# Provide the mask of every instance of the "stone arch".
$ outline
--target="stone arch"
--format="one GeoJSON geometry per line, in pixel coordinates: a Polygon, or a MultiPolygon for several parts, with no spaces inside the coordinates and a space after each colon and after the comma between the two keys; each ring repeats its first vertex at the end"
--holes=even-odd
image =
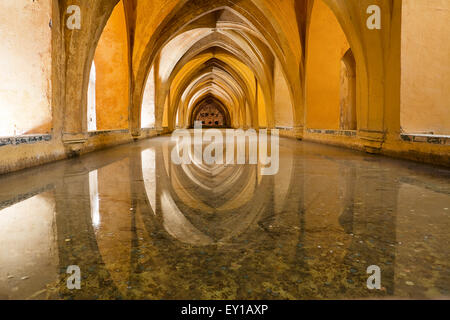
{"type": "MultiPolygon", "coordinates": [[[[172,74],[169,78],[169,84],[162,86],[165,88],[165,92],[160,92],[160,105],[162,105],[162,101],[168,92],[170,83],[173,78],[180,71],[181,67],[185,65],[185,63],[194,57],[198,53],[205,52],[211,48],[217,48],[235,58],[245,64],[251,66],[251,70],[256,73],[264,90],[266,105],[268,109],[267,114],[272,116],[272,112],[270,108],[273,94],[272,91],[273,83],[272,74],[267,71],[265,73],[262,69],[264,65],[255,65],[250,57],[244,58],[245,54],[244,52],[234,49],[232,46],[228,46],[224,41],[217,41],[216,38],[214,42],[205,41],[204,45],[197,48],[192,52],[192,55],[188,54],[181,59],[174,68],[177,72],[172,72],[172,74]]],[[[158,111],[160,112],[159,118],[161,118],[162,109],[158,111]]],[[[240,74],[237,70],[234,74],[240,74]]],[[[191,53],[189,49],[187,53],[191,53]]]]}
{"type": "MultiPolygon", "coordinates": [[[[203,119],[211,121],[211,123],[205,122],[202,126],[211,127],[231,127],[231,119],[227,109],[220,101],[211,95],[208,95],[199,102],[196,105],[193,109],[190,115],[190,119],[189,123],[191,128],[193,128],[195,124],[194,122],[199,120],[203,120],[203,119]],[[214,109],[220,113],[218,121],[221,121],[218,123],[212,123],[215,119],[209,119],[210,115],[205,115],[199,118],[199,114],[201,113],[212,104],[214,104],[214,109]]],[[[218,115],[212,115],[213,117],[218,115]]]]}
{"type": "Polygon", "coordinates": [[[87,130],[87,92],[89,81],[90,70],[98,42],[105,26],[115,7],[120,0],[103,0],[92,2],[91,6],[80,6],[82,18],[91,23],[86,23],[80,30],[68,30],[65,25],[68,15],[65,9],[67,6],[67,1],[63,2],[60,7],[63,13],[62,16],[61,31],[64,38],[65,52],[65,68],[64,73],[66,77],[64,92],[65,99],[63,131],[62,139],[70,153],[78,153],[87,138],[85,134],[87,130]]]}
{"type": "Polygon", "coordinates": [[[199,86],[199,88],[195,91],[190,93],[188,98],[185,102],[182,110],[184,110],[186,123],[190,124],[190,120],[192,116],[197,105],[208,96],[214,97],[219,103],[226,111],[225,114],[228,114],[229,123],[235,123],[238,116],[236,112],[232,108],[228,107],[233,104],[233,98],[232,94],[223,87],[219,85],[210,82],[204,85],[199,86]],[[212,86],[217,88],[211,88],[212,86]]]}
{"type": "Polygon", "coordinates": [[[353,55],[351,49],[348,49],[344,56],[342,57],[341,62],[341,72],[340,95],[340,129],[345,130],[357,130],[357,121],[356,98],[356,63],[353,55]]]}
{"type": "Polygon", "coordinates": [[[343,30],[347,38],[356,62],[357,82],[356,86],[357,90],[358,135],[362,140],[366,151],[371,152],[379,152],[385,139],[385,132],[386,128],[385,121],[385,102],[387,98],[385,94],[386,90],[384,84],[386,62],[385,46],[383,43],[387,38],[395,34],[389,35],[393,23],[390,19],[389,12],[393,15],[397,5],[389,1],[383,1],[382,26],[382,30],[369,30],[366,25],[368,16],[365,10],[371,5],[370,1],[364,0],[358,4],[354,2],[350,2],[343,0],[314,0],[317,1],[322,1],[332,10],[343,30]]]}
{"type": "MultiPolygon", "coordinates": [[[[177,92],[172,100],[172,107],[171,114],[172,116],[176,114],[177,109],[182,107],[181,99],[186,90],[190,91],[202,81],[211,79],[211,77],[218,79],[222,79],[224,83],[229,83],[228,86],[236,99],[235,104],[238,104],[240,100],[244,99],[248,92],[246,92],[246,86],[244,80],[230,76],[229,71],[232,72],[229,66],[225,65],[214,59],[211,59],[205,63],[199,64],[192,72],[188,73],[184,79],[180,83],[177,92]],[[226,80],[224,76],[228,76],[230,80],[226,80]],[[228,81],[232,81],[233,85],[228,81]],[[216,67],[218,70],[214,71],[216,67]]],[[[189,94],[186,100],[191,99],[189,94]]]]}
{"type": "MultiPolygon", "coordinates": [[[[221,43],[216,42],[210,43],[206,41],[205,46],[200,46],[199,48],[193,47],[187,51],[185,55],[181,58],[175,66],[171,75],[168,80],[168,85],[166,88],[166,93],[163,93],[163,97],[168,93],[168,87],[172,82],[174,77],[179,73],[182,68],[187,62],[203,53],[210,52],[214,53],[220,50],[241,61],[247,65],[253,65],[252,60],[247,58],[243,60],[239,57],[237,52],[230,52],[230,48],[225,49],[220,47],[215,47],[221,43]]],[[[220,59],[214,58],[217,63],[219,67],[228,69],[233,76],[241,82],[241,87],[248,88],[248,86],[242,86],[243,82],[241,81],[242,77],[240,76],[239,71],[235,70],[232,66],[226,67],[227,64],[221,61],[220,59]]],[[[266,92],[270,92],[271,85],[273,82],[272,75],[268,78],[264,76],[264,73],[260,72],[258,79],[262,79],[261,83],[266,92]]],[[[266,103],[269,104],[272,98],[271,96],[266,96],[266,103]]],[[[253,67],[254,72],[256,72],[257,65],[253,67]]]]}
{"type": "MultiPolygon", "coordinates": [[[[355,59],[357,79],[356,84],[356,103],[358,130],[358,135],[362,140],[367,151],[374,152],[380,148],[384,138],[384,91],[381,78],[382,80],[384,76],[384,64],[385,58],[382,51],[381,38],[381,32],[367,29],[366,24],[367,16],[365,10],[360,9],[368,6],[355,7],[353,3],[342,1],[320,0],[316,0],[309,3],[307,25],[307,37],[311,37],[311,24],[314,7],[321,3],[327,6],[331,11],[342,29],[355,59]]],[[[388,23],[383,20],[385,27],[389,27],[388,23]]],[[[310,58],[306,55],[307,62],[310,58]]]]}
{"type": "Polygon", "coordinates": [[[140,107],[141,92],[142,84],[145,80],[149,67],[153,62],[159,51],[162,46],[167,43],[172,35],[176,35],[185,30],[189,24],[198,18],[218,9],[229,8],[237,12],[253,25],[257,30],[266,35],[265,39],[270,45],[271,50],[273,50],[280,61],[284,72],[292,85],[290,89],[294,98],[292,99],[295,110],[294,114],[295,122],[302,124],[301,110],[303,107],[302,100],[301,80],[297,69],[287,67],[289,61],[295,64],[292,60],[295,55],[291,52],[288,39],[283,39],[286,35],[275,32],[278,22],[266,10],[263,14],[251,1],[240,2],[239,5],[231,6],[229,1],[218,1],[206,4],[199,1],[179,2],[170,13],[157,28],[154,35],[147,43],[144,50],[140,54],[140,62],[135,65],[136,83],[136,88],[133,95],[133,122],[135,127],[139,120],[139,112],[135,109],[140,107]],[[176,16],[176,22],[171,20],[176,16]]]}

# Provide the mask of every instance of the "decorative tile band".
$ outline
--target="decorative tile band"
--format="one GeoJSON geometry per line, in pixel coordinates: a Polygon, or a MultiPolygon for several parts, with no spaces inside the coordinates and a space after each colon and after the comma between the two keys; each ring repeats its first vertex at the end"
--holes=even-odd
{"type": "Polygon", "coordinates": [[[352,137],[357,135],[357,131],[355,130],[342,130],[322,129],[306,129],[308,133],[323,134],[335,135],[346,136],[350,136],[352,137]]]}
{"type": "Polygon", "coordinates": [[[129,130],[127,129],[122,129],[120,130],[110,130],[96,131],[88,132],[88,134],[91,138],[93,136],[106,135],[110,134],[125,133],[129,133],[129,130]]]}
{"type": "Polygon", "coordinates": [[[0,138],[0,146],[12,145],[29,144],[46,141],[51,141],[52,137],[51,135],[23,135],[25,136],[10,137],[0,138]]]}
{"type": "Polygon", "coordinates": [[[280,130],[291,131],[289,130],[294,130],[294,129],[293,127],[289,127],[277,126],[276,129],[280,130]]]}
{"type": "Polygon", "coordinates": [[[442,145],[450,145],[450,136],[441,135],[423,134],[401,134],[401,139],[404,141],[409,142],[426,143],[442,145]]]}

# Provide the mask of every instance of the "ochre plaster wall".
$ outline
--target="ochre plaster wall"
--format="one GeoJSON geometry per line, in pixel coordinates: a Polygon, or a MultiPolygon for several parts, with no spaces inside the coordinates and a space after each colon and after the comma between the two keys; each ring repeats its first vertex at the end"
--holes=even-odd
{"type": "Polygon", "coordinates": [[[292,127],[294,118],[293,117],[293,107],[291,101],[291,97],[288,85],[284,77],[283,73],[281,69],[281,65],[277,60],[275,64],[274,77],[274,110],[275,126],[288,127],[292,127]]]}
{"type": "Polygon", "coordinates": [[[409,0],[404,0],[402,18],[402,54],[401,95],[401,126],[403,131],[409,133],[428,133],[450,135],[450,34],[448,25],[450,20],[450,2],[446,0],[429,0],[425,1],[409,0]]]}
{"type": "Polygon", "coordinates": [[[266,104],[264,100],[264,96],[262,92],[261,86],[258,83],[257,94],[258,112],[258,116],[259,126],[265,128],[263,127],[267,127],[267,119],[266,104]]]}
{"type": "MultiPolygon", "coordinates": [[[[180,0],[153,0],[151,1],[137,1],[136,16],[136,33],[133,54],[133,61],[140,61],[144,52],[146,43],[152,36],[158,26],[180,0]]],[[[137,63],[132,66],[135,73],[136,73],[139,66],[137,63]]]]}
{"type": "Polygon", "coordinates": [[[51,29],[49,25],[52,14],[51,0],[34,1],[24,0],[0,0],[0,136],[11,136],[36,133],[50,133],[52,128],[51,88],[51,29]]]}
{"type": "Polygon", "coordinates": [[[164,127],[168,127],[169,122],[168,121],[168,111],[169,103],[168,99],[169,101],[168,97],[165,102],[164,109],[163,119],[162,126],[164,127]]]}
{"type": "Polygon", "coordinates": [[[339,129],[340,109],[340,81],[341,59],[349,47],[346,37],[332,11],[320,0],[315,0],[313,9],[308,39],[306,75],[306,125],[308,128],[327,129],[339,129]]]}
{"type": "Polygon", "coordinates": [[[292,50],[292,52],[295,56],[295,61],[300,62],[302,57],[302,47],[300,41],[295,11],[295,4],[296,0],[255,0],[254,3],[256,3],[259,9],[263,11],[268,16],[273,15],[277,23],[280,27],[282,32],[289,36],[289,41],[288,45],[292,50]]]}
{"type": "Polygon", "coordinates": [[[128,52],[127,33],[124,9],[121,1],[115,8],[103,32],[97,47],[94,60],[95,62],[97,75],[96,82],[96,98],[97,130],[101,130],[124,129],[128,128],[129,86],[129,75],[128,52]]]}

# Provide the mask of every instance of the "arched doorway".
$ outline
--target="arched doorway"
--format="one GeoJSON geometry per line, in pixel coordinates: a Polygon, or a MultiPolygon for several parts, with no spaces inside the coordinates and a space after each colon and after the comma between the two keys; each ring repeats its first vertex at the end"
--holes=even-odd
{"type": "Polygon", "coordinates": [[[212,128],[226,128],[231,126],[231,121],[230,116],[226,108],[220,101],[213,97],[207,97],[199,102],[193,110],[190,123],[191,127],[194,127],[195,122],[201,122],[203,127],[212,128]]]}
{"type": "Polygon", "coordinates": [[[357,130],[356,103],[356,62],[351,49],[348,49],[341,61],[341,66],[340,99],[340,130],[357,130]]]}

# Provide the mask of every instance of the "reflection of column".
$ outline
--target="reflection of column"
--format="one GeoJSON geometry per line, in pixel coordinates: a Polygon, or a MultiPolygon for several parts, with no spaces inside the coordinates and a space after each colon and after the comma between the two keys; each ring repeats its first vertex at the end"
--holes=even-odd
{"type": "Polygon", "coordinates": [[[345,181],[341,182],[345,185],[344,197],[343,202],[343,211],[339,217],[339,222],[344,229],[347,234],[353,233],[353,217],[354,211],[355,189],[355,185],[357,177],[356,174],[356,169],[354,165],[350,163],[350,168],[342,167],[342,171],[343,175],[345,181]]]}
{"type": "MultiPolygon", "coordinates": [[[[358,169],[354,178],[349,177],[354,183],[353,215],[352,231],[354,235],[352,242],[349,248],[349,253],[344,260],[347,265],[352,266],[359,272],[363,273],[362,278],[369,276],[365,274],[367,266],[376,265],[381,268],[381,286],[387,289],[379,294],[394,294],[394,277],[395,255],[396,231],[396,217],[398,190],[398,184],[390,175],[383,173],[379,173],[375,176],[368,176],[368,167],[363,167],[358,169]]],[[[349,278],[351,275],[349,270],[349,278]]]]}
{"type": "Polygon", "coordinates": [[[130,287],[138,287],[141,281],[140,276],[141,266],[139,265],[138,252],[135,248],[139,248],[141,244],[137,233],[138,227],[136,218],[138,214],[142,215],[147,213],[146,201],[140,200],[145,198],[145,189],[144,185],[145,183],[143,175],[143,167],[144,165],[140,150],[134,150],[133,154],[130,155],[130,168],[129,172],[130,176],[131,208],[131,229],[133,232],[131,242],[130,272],[129,283],[130,287]],[[144,183],[138,183],[142,181],[144,183]]]}
{"type": "Polygon", "coordinates": [[[71,163],[68,167],[62,182],[58,186],[56,190],[56,223],[61,283],[60,284],[60,295],[63,297],[79,297],[94,298],[108,291],[114,294],[115,290],[112,282],[107,272],[101,272],[104,268],[97,244],[95,234],[92,223],[90,201],[84,200],[90,193],[89,186],[89,175],[79,160],[77,163],[71,163]],[[66,273],[67,268],[72,265],[76,265],[80,267],[82,275],[82,286],[81,290],[69,291],[66,287],[65,282],[68,276],[66,273]]]}
{"type": "Polygon", "coordinates": [[[131,189],[132,193],[137,200],[133,200],[136,212],[140,215],[143,221],[146,232],[150,234],[154,232],[158,226],[155,221],[159,216],[161,211],[160,208],[161,182],[165,175],[164,159],[162,155],[162,149],[160,145],[149,149],[140,150],[131,156],[131,181],[135,181],[131,185],[131,189]]]}
{"type": "MultiPolygon", "coordinates": [[[[290,265],[293,273],[297,279],[292,279],[299,283],[305,282],[305,278],[310,277],[309,274],[310,273],[309,266],[306,260],[305,245],[305,230],[306,226],[305,215],[305,160],[304,156],[297,156],[298,152],[298,149],[303,149],[303,144],[299,144],[296,146],[297,152],[291,156],[293,157],[291,179],[289,191],[285,201],[286,207],[282,210],[285,212],[291,212],[296,214],[291,217],[290,225],[298,227],[298,240],[296,244],[294,260],[290,265]]],[[[301,296],[303,292],[299,292],[299,296],[301,296]]]]}
{"type": "MultiPolygon", "coordinates": [[[[143,179],[146,195],[149,201],[150,207],[155,214],[156,212],[156,185],[157,181],[156,176],[156,157],[154,148],[150,148],[143,151],[136,156],[140,159],[140,163],[136,163],[141,169],[139,173],[141,174],[141,179],[143,179]]],[[[137,170],[136,168],[132,170],[137,170]]],[[[131,167],[134,168],[134,166],[131,167]]]]}
{"type": "Polygon", "coordinates": [[[96,228],[98,228],[100,224],[100,204],[98,186],[98,172],[99,171],[95,170],[89,173],[89,183],[90,199],[91,215],[93,226],[96,228]]]}

